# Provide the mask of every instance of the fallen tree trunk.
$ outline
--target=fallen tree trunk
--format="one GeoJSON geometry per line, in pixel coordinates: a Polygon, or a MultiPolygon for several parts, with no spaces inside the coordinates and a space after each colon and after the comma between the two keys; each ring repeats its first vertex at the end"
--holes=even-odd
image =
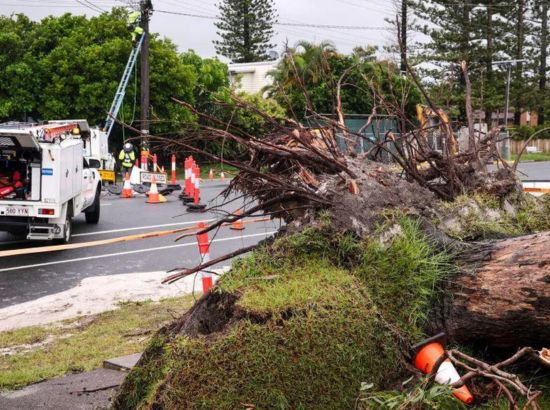
{"type": "Polygon", "coordinates": [[[453,282],[449,293],[450,301],[447,305],[444,325],[447,333],[452,340],[462,343],[479,342],[502,348],[514,348],[527,345],[538,347],[549,344],[550,338],[550,231],[537,234],[488,243],[478,247],[474,247],[459,257],[459,263],[462,271],[453,282]]]}

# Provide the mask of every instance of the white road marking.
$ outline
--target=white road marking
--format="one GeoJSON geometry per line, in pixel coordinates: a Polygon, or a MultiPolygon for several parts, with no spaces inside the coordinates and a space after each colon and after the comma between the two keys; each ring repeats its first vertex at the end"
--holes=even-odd
{"type": "MultiPolygon", "coordinates": [[[[29,265],[0,269],[0,272],[3,272],[41,267],[75,262],[105,258],[125,255],[172,249],[193,246],[197,246],[195,242],[190,243],[152,248],[142,249],[130,251],[115,253],[91,256],[51,262],[29,265]]],[[[227,238],[215,239],[210,243],[215,243],[220,242],[243,239],[258,237],[266,237],[277,232],[278,231],[272,231],[268,232],[227,238]]]]}
{"type": "Polygon", "coordinates": [[[188,225],[196,224],[199,222],[205,222],[205,223],[214,221],[216,219],[209,219],[205,220],[201,220],[185,222],[178,223],[164,224],[145,226],[129,228],[125,228],[119,229],[85,233],[73,234],[72,237],[76,237],[91,236],[123,232],[129,231],[144,230],[162,227],[166,227],[188,225]]]}

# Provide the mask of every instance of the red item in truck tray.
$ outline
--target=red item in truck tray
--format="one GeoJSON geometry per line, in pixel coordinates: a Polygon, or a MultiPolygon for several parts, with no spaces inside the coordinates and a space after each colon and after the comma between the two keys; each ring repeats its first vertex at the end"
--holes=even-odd
{"type": "Polygon", "coordinates": [[[16,189],[12,186],[8,186],[6,187],[0,188],[0,198],[2,198],[14,192],[15,190],[16,189]]]}
{"type": "Polygon", "coordinates": [[[13,172],[12,177],[12,181],[15,183],[21,180],[21,173],[17,170],[13,172]]]}

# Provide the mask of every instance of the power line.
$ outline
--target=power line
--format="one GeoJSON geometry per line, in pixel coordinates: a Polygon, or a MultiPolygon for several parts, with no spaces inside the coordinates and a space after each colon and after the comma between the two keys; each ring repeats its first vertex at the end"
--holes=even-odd
{"type": "MultiPolygon", "coordinates": [[[[386,27],[360,26],[340,25],[313,24],[302,23],[278,22],[273,25],[292,27],[301,27],[322,28],[327,29],[350,30],[369,30],[386,31],[389,29],[386,27]]],[[[190,17],[195,18],[199,18],[213,20],[218,20],[219,18],[215,16],[188,13],[172,11],[162,10],[154,10],[158,13],[178,15],[190,17]]]]}
{"type": "Polygon", "coordinates": [[[107,12],[107,10],[103,9],[97,5],[88,0],[83,0],[84,2],[97,9],[101,11],[102,12],[107,12]]]}
{"type": "Polygon", "coordinates": [[[74,0],[78,3],[96,12],[102,13],[105,12],[105,11],[87,0],[74,0]]]}

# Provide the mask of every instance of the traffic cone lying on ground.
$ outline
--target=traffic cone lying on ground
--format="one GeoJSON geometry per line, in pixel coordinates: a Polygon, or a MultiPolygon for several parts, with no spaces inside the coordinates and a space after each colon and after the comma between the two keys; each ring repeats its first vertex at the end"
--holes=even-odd
{"type": "MultiPolygon", "coordinates": [[[[210,261],[210,251],[209,253],[210,244],[209,240],[208,233],[197,234],[197,239],[200,253],[201,257],[201,265],[206,263],[210,261]]],[[[208,272],[201,272],[203,293],[207,293],[213,285],[213,281],[212,274],[208,272]]],[[[206,224],[204,222],[200,222],[196,225],[199,231],[206,229],[206,224]]]]}
{"type": "MultiPolygon", "coordinates": [[[[415,346],[416,354],[414,360],[415,366],[425,374],[431,374],[435,369],[435,381],[440,384],[450,385],[460,380],[460,376],[452,363],[449,359],[442,360],[445,353],[444,347],[440,341],[444,335],[440,334],[421,343],[415,346]],[[435,365],[440,362],[442,362],[438,368],[434,369],[435,365]]],[[[472,404],[475,400],[466,385],[459,388],[453,389],[453,395],[460,400],[467,404],[472,404]]]]}
{"type": "Polygon", "coordinates": [[[133,198],[133,190],[130,181],[130,176],[128,172],[125,173],[125,178],[122,192],[120,196],[122,198],[133,198]]]}
{"type": "Polygon", "coordinates": [[[168,201],[167,200],[163,195],[159,194],[155,176],[153,175],[152,177],[151,188],[148,194],[148,200],[145,202],[152,204],[164,203],[168,201]]]}
{"type": "MultiPolygon", "coordinates": [[[[237,230],[241,231],[245,229],[245,227],[242,221],[242,219],[238,219],[232,223],[230,229],[233,230],[237,230]]],[[[242,212],[239,208],[235,213],[235,215],[239,216],[242,215],[242,212]]]]}

